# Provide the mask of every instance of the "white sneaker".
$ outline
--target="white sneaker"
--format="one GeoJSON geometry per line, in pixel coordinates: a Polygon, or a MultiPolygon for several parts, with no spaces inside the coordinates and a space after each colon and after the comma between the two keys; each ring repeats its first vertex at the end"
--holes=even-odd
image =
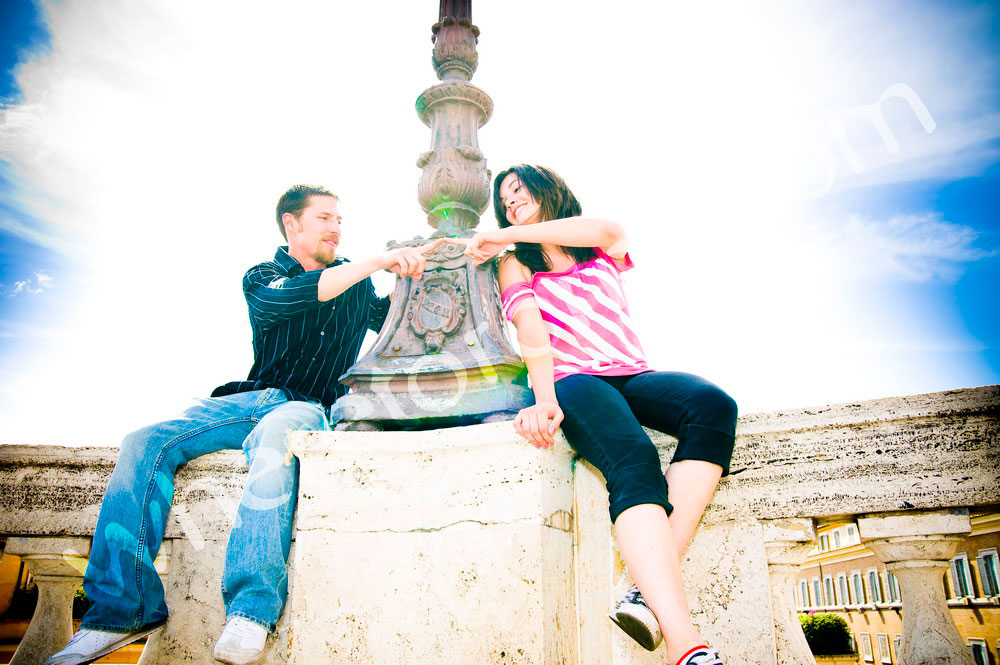
{"type": "Polygon", "coordinates": [[[75,633],[64,649],[54,654],[44,661],[44,665],[85,665],[150,634],[162,626],[164,621],[131,633],[119,633],[88,629],[81,629],[75,633]]]}
{"type": "Polygon", "coordinates": [[[268,632],[265,627],[241,617],[232,617],[227,623],[214,649],[214,657],[217,661],[233,665],[249,665],[255,662],[260,658],[266,642],[268,632]]]}

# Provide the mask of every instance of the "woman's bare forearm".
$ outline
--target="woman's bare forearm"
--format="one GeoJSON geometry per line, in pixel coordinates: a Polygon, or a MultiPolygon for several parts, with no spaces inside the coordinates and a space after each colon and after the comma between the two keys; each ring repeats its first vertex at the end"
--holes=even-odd
{"type": "Polygon", "coordinates": [[[547,243],[571,247],[611,247],[625,239],[625,231],[621,225],[614,221],[592,218],[575,217],[531,224],[507,227],[503,230],[510,242],[547,243]]]}

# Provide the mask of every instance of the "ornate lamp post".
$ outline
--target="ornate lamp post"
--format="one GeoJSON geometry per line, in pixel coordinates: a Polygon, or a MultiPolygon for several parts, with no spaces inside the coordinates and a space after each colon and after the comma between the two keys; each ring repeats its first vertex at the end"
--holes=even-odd
{"type": "MultiPolygon", "coordinates": [[[[524,366],[507,339],[498,305],[499,297],[494,260],[476,269],[463,255],[464,244],[445,243],[429,255],[423,280],[398,279],[387,321],[370,352],[341,378],[353,391],[336,402],[333,410],[339,429],[413,429],[503,419],[530,402],[524,366]]],[[[476,46],[479,30],[471,21],[471,0],[440,0],[439,21],[432,26],[433,64],[440,82],[421,93],[416,102],[417,113],[432,132],[431,149],[421,154],[416,163],[423,170],[417,196],[434,232],[431,237],[470,237],[489,201],[490,173],[478,145],[477,130],[489,120],[494,105],[488,94],[470,83],[479,61],[476,46]]],[[[400,243],[389,243],[389,248],[424,244],[422,238],[400,243]]]]}

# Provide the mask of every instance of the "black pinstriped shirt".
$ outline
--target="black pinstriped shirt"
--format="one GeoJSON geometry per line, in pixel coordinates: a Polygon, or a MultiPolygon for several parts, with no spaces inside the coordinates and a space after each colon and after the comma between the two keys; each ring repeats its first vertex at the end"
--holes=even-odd
{"type": "MultiPolygon", "coordinates": [[[[291,400],[318,401],[328,407],[349,390],[337,380],[356,361],[367,328],[379,332],[385,320],[390,299],[377,297],[370,278],[364,278],[330,301],[318,301],[318,284],[322,270],[306,271],[282,246],[278,248],[273,261],[261,263],[250,269],[243,278],[243,290],[248,306],[253,335],[254,363],[246,380],[228,383],[213,390],[213,397],[268,388],[282,388],[291,400]]],[[[348,260],[338,257],[331,266],[340,265],[348,260]]]]}

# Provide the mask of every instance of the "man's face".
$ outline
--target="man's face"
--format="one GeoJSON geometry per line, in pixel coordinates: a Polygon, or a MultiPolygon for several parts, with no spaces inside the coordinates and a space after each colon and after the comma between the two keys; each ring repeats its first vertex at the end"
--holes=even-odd
{"type": "Polygon", "coordinates": [[[311,196],[309,203],[297,218],[288,214],[291,219],[285,218],[285,227],[290,253],[311,257],[318,263],[328,265],[334,261],[340,237],[342,218],[338,210],[338,200],[331,196],[311,196]]]}

